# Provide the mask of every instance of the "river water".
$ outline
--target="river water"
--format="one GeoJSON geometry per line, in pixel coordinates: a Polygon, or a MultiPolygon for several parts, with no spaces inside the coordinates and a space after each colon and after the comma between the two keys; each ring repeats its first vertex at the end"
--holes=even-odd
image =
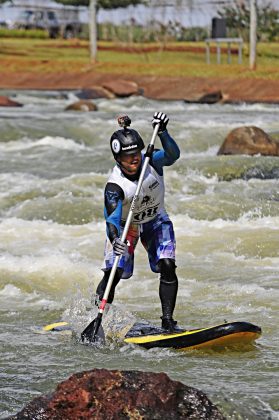
{"type": "MultiPolygon", "coordinates": [[[[273,157],[215,156],[227,132],[240,125],[255,125],[279,138],[279,107],[268,105],[192,105],[181,102],[158,102],[139,97],[111,100],[97,99],[98,111],[93,113],[64,112],[65,106],[77,99],[73,92],[2,91],[25,105],[21,108],[1,108],[0,145],[0,302],[1,380],[0,417],[4,418],[17,412],[35,396],[53,391],[57,384],[73,373],[94,368],[131,369],[167,373],[171,378],[200,389],[231,419],[277,419],[279,411],[278,385],[279,233],[279,160],[273,157]],[[249,321],[262,327],[263,335],[256,345],[247,348],[219,351],[198,351],[178,352],[160,349],[146,350],[110,340],[105,348],[94,348],[80,344],[75,335],[36,334],[38,327],[63,319],[71,322],[77,335],[97,313],[92,307],[92,296],[101,276],[105,227],[103,219],[103,188],[113,163],[108,140],[116,127],[116,115],[126,112],[131,118],[134,126],[148,143],[152,135],[151,118],[155,110],[163,110],[170,115],[169,130],[181,148],[181,158],[174,166],[165,169],[167,207],[176,229],[179,291],[175,316],[181,326],[192,328],[206,327],[226,321],[249,321]]],[[[160,309],[157,276],[150,272],[145,252],[139,243],[136,255],[136,269],[132,279],[123,281],[118,287],[114,304],[104,318],[104,326],[108,331],[139,319],[147,319],[159,326],[160,309]]]]}

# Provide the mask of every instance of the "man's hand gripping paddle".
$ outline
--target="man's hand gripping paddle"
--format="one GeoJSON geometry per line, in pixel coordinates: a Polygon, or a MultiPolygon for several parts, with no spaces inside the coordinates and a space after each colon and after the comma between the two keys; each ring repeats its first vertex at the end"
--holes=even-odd
{"type": "MultiPolygon", "coordinates": [[[[117,255],[114,261],[108,281],[102,301],[101,301],[97,317],[87,326],[81,334],[81,341],[83,342],[100,344],[104,343],[105,338],[103,329],[101,325],[103,315],[107,301],[111,288],[121,255],[117,255]]],[[[122,243],[126,240],[127,235],[132,219],[135,205],[138,200],[139,193],[142,185],[146,170],[154,150],[154,145],[156,137],[158,133],[159,127],[159,121],[154,127],[152,138],[145,154],[145,158],[139,179],[136,191],[132,201],[131,205],[121,238],[122,243]]],[[[127,116],[119,117],[118,121],[120,126],[126,126],[125,121],[129,126],[131,121],[127,116]]]]}

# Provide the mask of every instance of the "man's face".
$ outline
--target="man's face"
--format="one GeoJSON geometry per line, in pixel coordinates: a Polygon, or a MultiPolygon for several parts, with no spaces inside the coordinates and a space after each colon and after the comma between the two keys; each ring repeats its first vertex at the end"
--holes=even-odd
{"type": "Polygon", "coordinates": [[[129,175],[135,175],[137,172],[141,164],[141,151],[138,151],[132,154],[121,154],[118,159],[119,163],[121,164],[121,168],[123,172],[129,175]]]}

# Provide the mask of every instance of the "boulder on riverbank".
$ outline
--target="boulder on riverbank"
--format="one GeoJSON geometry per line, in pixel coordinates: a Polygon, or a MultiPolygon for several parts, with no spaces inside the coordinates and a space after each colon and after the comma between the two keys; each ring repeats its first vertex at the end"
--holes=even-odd
{"type": "Polygon", "coordinates": [[[220,155],[237,155],[239,154],[254,155],[258,154],[266,156],[279,156],[279,143],[273,139],[266,133],[261,129],[257,127],[253,126],[244,126],[235,129],[230,132],[225,139],[217,154],[220,155]]]}
{"type": "Polygon", "coordinates": [[[109,99],[114,99],[115,95],[111,92],[104,88],[100,86],[93,86],[93,87],[82,89],[77,92],[76,91],[76,95],[79,99],[84,100],[89,100],[102,98],[109,99]]]}
{"type": "Polygon", "coordinates": [[[124,371],[99,369],[73,374],[69,379],[59,384],[54,393],[36,398],[30,403],[17,415],[10,417],[10,420],[30,419],[92,419],[99,420],[122,419],[144,420],[153,419],[167,420],[174,419],[200,419],[223,420],[224,416],[220,412],[202,392],[194,388],[186,386],[180,382],[171,380],[165,373],[158,373],[131,371],[124,371]]]}
{"type": "Polygon", "coordinates": [[[222,101],[224,97],[222,91],[218,90],[219,91],[214,91],[206,93],[202,95],[197,98],[184,99],[184,102],[187,103],[209,104],[214,104],[222,101]]]}
{"type": "Polygon", "coordinates": [[[137,83],[133,81],[118,79],[120,80],[113,79],[104,83],[103,83],[102,87],[107,90],[113,93],[115,96],[120,97],[128,97],[133,95],[137,95],[141,94],[141,91],[137,83]]]}

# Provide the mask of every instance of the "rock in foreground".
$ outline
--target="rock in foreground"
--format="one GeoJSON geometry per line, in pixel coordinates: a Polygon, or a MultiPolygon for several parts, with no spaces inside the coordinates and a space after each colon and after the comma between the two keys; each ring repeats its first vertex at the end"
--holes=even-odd
{"type": "Polygon", "coordinates": [[[14,420],[25,419],[35,420],[52,419],[92,419],[96,420],[141,419],[161,419],[200,419],[225,419],[219,411],[201,391],[187,386],[180,382],[171,380],[165,373],[155,373],[131,371],[111,371],[103,369],[95,369],[72,375],[68,380],[59,384],[55,392],[47,396],[38,397],[30,403],[18,414],[9,418],[14,420]]]}

